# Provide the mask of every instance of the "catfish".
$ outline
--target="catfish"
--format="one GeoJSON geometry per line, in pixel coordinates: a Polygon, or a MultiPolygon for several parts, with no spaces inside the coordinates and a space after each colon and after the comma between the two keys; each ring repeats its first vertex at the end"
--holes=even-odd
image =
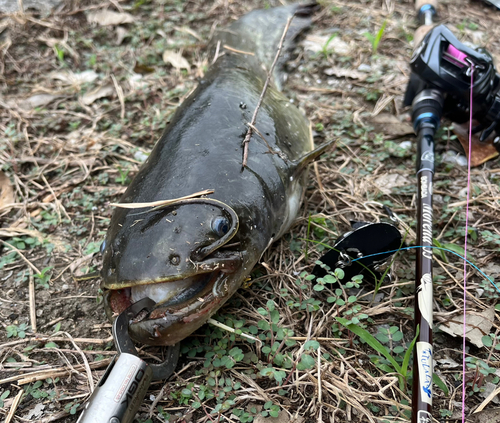
{"type": "Polygon", "coordinates": [[[102,287],[105,292],[105,309],[110,320],[136,301],[148,296],[157,303],[151,312],[137,317],[130,325],[129,332],[133,339],[148,345],[174,345],[205,323],[241,286],[270,245],[287,231],[296,219],[304,190],[307,165],[322,154],[330,143],[314,149],[310,121],[279,90],[284,80],[284,65],[298,35],[310,25],[315,3],[252,11],[216,34],[209,45],[209,52],[215,60],[196,89],[179,107],[165,131],[121,198],[120,203],[146,203],[183,197],[204,190],[213,190],[212,194],[177,201],[163,207],[131,209],[118,208],[114,211],[103,247],[102,287]],[[242,144],[254,111],[258,103],[287,21],[294,14],[284,46],[284,54],[275,67],[270,85],[262,101],[255,124],[256,129],[250,141],[246,166],[242,167],[242,144]]]}

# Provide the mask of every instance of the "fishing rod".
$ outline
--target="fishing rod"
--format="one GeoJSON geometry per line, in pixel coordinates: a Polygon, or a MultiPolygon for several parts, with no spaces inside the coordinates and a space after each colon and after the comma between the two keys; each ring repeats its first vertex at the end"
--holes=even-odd
{"type": "Polygon", "coordinates": [[[412,119],[417,137],[417,245],[423,246],[416,253],[415,308],[415,330],[417,334],[413,363],[412,414],[412,423],[432,422],[432,386],[433,364],[432,326],[433,319],[432,248],[432,224],[433,220],[432,199],[432,187],[434,171],[434,137],[439,125],[442,115],[444,99],[442,94],[439,90],[431,89],[424,89],[414,98],[412,119]]]}
{"type": "MultiPolygon", "coordinates": [[[[412,119],[417,140],[417,245],[423,246],[416,253],[415,306],[415,332],[417,333],[413,358],[412,415],[412,423],[432,423],[432,393],[433,361],[432,329],[433,319],[432,248],[432,223],[433,219],[432,200],[432,187],[434,171],[434,137],[442,117],[444,98],[441,92],[435,89],[424,88],[415,96],[412,106],[412,119]]],[[[424,3],[417,1],[416,5],[421,25],[417,31],[416,36],[420,37],[429,30],[436,15],[436,4],[424,3]]]]}
{"type": "Polygon", "coordinates": [[[491,56],[483,49],[474,50],[459,42],[453,34],[443,25],[432,27],[433,21],[437,14],[437,0],[417,0],[415,4],[421,26],[416,32],[416,48],[410,62],[412,71],[405,98],[405,105],[412,104],[412,120],[417,139],[417,245],[422,246],[417,250],[416,261],[415,302],[415,324],[416,338],[413,365],[412,410],[411,423],[432,423],[433,350],[432,339],[433,315],[432,251],[433,237],[433,225],[432,192],[434,169],[434,137],[438,129],[443,115],[455,122],[462,123],[471,120],[473,110],[480,124],[474,131],[482,131],[480,138],[483,142],[495,131],[499,134],[500,118],[499,76],[495,70],[491,56]]]}

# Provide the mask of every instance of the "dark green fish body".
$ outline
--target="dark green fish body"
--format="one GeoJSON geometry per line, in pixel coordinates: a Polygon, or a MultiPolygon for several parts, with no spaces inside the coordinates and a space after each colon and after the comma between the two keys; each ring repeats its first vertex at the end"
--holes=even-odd
{"type": "MultiPolygon", "coordinates": [[[[108,316],[122,312],[130,303],[147,296],[158,302],[156,309],[148,316],[141,316],[130,326],[130,333],[137,340],[147,344],[173,345],[202,325],[240,286],[269,245],[289,228],[297,214],[303,189],[305,165],[321,152],[313,150],[309,121],[272,85],[265,95],[255,126],[265,140],[254,134],[250,142],[247,166],[242,170],[242,143],[262,91],[267,74],[261,63],[270,64],[265,55],[274,55],[287,18],[298,6],[251,12],[214,39],[212,51],[219,45],[220,55],[197,88],[178,109],[165,132],[121,199],[121,203],[144,203],[178,198],[208,189],[215,190],[212,195],[185,200],[155,210],[116,208],[106,239],[103,255],[102,287],[107,290],[106,305],[108,316]],[[279,27],[272,29],[273,46],[263,50],[248,39],[258,40],[265,35],[262,19],[279,27]],[[251,55],[224,49],[224,44],[238,50],[256,53],[251,55]]],[[[293,30],[297,31],[305,26],[306,18],[301,18],[293,30]]]]}

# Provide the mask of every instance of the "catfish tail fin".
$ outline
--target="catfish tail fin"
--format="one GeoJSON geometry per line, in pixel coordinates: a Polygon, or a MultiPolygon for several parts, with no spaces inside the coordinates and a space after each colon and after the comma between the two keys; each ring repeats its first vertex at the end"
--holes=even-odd
{"type": "Polygon", "coordinates": [[[219,41],[221,49],[224,44],[235,50],[253,54],[257,58],[267,71],[271,68],[273,62],[288,19],[293,16],[284,44],[282,54],[275,67],[273,74],[274,83],[280,91],[286,76],[284,72],[284,65],[289,60],[299,35],[311,25],[312,15],[319,6],[315,3],[307,3],[252,11],[233,23],[225,30],[219,31],[212,41],[212,50],[219,41]]]}

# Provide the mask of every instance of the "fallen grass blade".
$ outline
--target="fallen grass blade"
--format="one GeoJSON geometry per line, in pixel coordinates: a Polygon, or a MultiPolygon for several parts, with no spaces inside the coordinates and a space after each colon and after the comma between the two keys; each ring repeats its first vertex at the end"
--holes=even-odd
{"type": "Polygon", "coordinates": [[[385,347],[372,335],[369,332],[355,324],[351,323],[347,319],[336,317],[336,320],[345,327],[358,336],[374,349],[385,357],[389,361],[390,361],[396,371],[402,376],[400,365],[396,361],[389,353],[385,347]]]}
{"type": "Polygon", "coordinates": [[[405,353],[405,354],[401,368],[402,375],[406,378],[407,374],[407,371],[412,351],[413,351],[415,344],[419,334],[419,326],[417,326],[415,337],[413,339],[409,347],[405,353]]]}
{"type": "Polygon", "coordinates": [[[447,387],[440,377],[435,373],[433,373],[433,383],[437,386],[444,392],[445,396],[447,396],[449,395],[449,391],[447,387]]]}

